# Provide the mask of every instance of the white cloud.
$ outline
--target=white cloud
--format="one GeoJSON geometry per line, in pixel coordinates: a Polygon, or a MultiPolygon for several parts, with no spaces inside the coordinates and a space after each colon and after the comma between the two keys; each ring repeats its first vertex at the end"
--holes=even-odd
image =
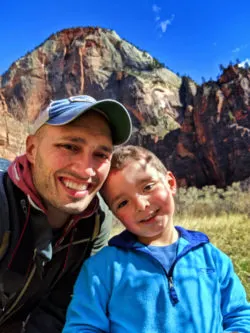
{"type": "Polygon", "coordinates": [[[159,36],[160,38],[162,37],[162,33],[165,33],[169,25],[171,25],[175,17],[174,13],[173,15],[172,13],[171,17],[165,20],[161,18],[160,14],[161,10],[161,6],[160,8],[157,4],[154,4],[152,7],[152,9],[154,13],[154,18],[156,22],[156,27],[161,30],[161,32],[159,36]]]}
{"type": "Polygon", "coordinates": [[[157,15],[161,10],[161,7],[160,7],[155,4],[152,6],[153,13],[154,11],[157,15]]]}
{"type": "Polygon", "coordinates": [[[241,48],[240,50],[240,47],[238,47],[232,50],[233,53],[237,53],[240,52],[241,48]]]}
{"type": "Polygon", "coordinates": [[[167,29],[168,26],[171,25],[174,19],[175,15],[172,14],[171,18],[160,22],[159,25],[163,33],[165,33],[167,29]]]}
{"type": "Polygon", "coordinates": [[[250,59],[248,58],[246,59],[237,65],[240,67],[243,67],[244,69],[245,65],[246,65],[250,66],[250,59]]]}
{"type": "Polygon", "coordinates": [[[242,50],[248,48],[248,44],[242,44],[244,45],[240,45],[240,46],[235,48],[235,49],[232,50],[233,53],[238,53],[242,50]]]}

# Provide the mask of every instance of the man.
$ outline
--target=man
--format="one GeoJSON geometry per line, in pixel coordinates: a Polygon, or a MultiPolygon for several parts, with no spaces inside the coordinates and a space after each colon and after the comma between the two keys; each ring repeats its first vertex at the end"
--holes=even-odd
{"type": "Polygon", "coordinates": [[[7,172],[1,173],[0,192],[1,201],[0,214],[0,333],[36,333],[61,332],[64,323],[66,309],[71,297],[74,282],[84,259],[93,254],[106,244],[111,224],[99,206],[97,194],[108,175],[113,146],[126,142],[131,134],[131,121],[127,111],[121,104],[113,100],[104,100],[98,101],[88,96],[76,96],[52,102],[38,117],[26,142],[26,154],[18,157],[9,167],[7,172]]]}

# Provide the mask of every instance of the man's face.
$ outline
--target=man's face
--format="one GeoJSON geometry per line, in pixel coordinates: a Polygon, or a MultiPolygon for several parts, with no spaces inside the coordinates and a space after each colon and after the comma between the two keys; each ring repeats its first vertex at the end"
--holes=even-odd
{"type": "Polygon", "coordinates": [[[111,133],[109,126],[105,118],[94,111],[89,111],[71,123],[63,126],[55,126],[45,125],[40,129],[36,135],[28,137],[27,142],[27,156],[32,168],[33,182],[38,192],[42,198],[46,208],[70,214],[78,214],[86,209],[105,180],[108,174],[110,167],[110,161],[113,147],[111,133]]]}

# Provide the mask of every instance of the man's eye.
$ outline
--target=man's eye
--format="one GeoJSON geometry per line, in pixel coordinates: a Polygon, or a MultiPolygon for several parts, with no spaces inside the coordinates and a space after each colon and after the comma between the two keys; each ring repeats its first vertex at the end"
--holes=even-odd
{"type": "Polygon", "coordinates": [[[102,153],[96,153],[96,155],[97,157],[102,159],[105,160],[109,159],[110,156],[108,154],[102,153]]]}
{"type": "Polygon", "coordinates": [[[70,144],[61,144],[57,146],[73,152],[77,152],[78,151],[78,147],[74,145],[70,144]]]}
{"type": "Polygon", "coordinates": [[[127,205],[128,201],[129,200],[125,200],[123,201],[117,205],[117,209],[120,209],[127,205]]]}

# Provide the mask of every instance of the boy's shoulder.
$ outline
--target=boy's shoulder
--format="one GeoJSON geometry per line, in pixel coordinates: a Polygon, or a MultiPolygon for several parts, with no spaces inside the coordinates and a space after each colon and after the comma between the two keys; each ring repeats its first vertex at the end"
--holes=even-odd
{"type": "Polygon", "coordinates": [[[181,237],[185,239],[191,244],[195,246],[197,243],[197,245],[201,245],[203,244],[213,252],[218,254],[218,253],[222,255],[222,256],[226,256],[227,255],[212,243],[210,241],[209,237],[204,233],[200,231],[192,230],[188,229],[178,226],[176,226],[176,230],[177,229],[180,236],[181,237]]]}
{"type": "Polygon", "coordinates": [[[208,237],[205,233],[199,231],[187,229],[180,226],[177,226],[175,227],[179,234],[179,236],[187,240],[189,243],[194,245],[204,243],[209,243],[210,241],[208,237]]]}
{"type": "Polygon", "coordinates": [[[231,265],[231,260],[229,256],[217,247],[217,246],[210,242],[209,238],[205,233],[198,231],[185,229],[185,228],[177,226],[176,228],[178,231],[181,237],[182,237],[189,241],[189,243],[193,245],[193,246],[198,245],[204,245],[204,255],[208,256],[213,259],[214,263],[216,263],[218,267],[221,267],[221,265],[231,265]]]}

